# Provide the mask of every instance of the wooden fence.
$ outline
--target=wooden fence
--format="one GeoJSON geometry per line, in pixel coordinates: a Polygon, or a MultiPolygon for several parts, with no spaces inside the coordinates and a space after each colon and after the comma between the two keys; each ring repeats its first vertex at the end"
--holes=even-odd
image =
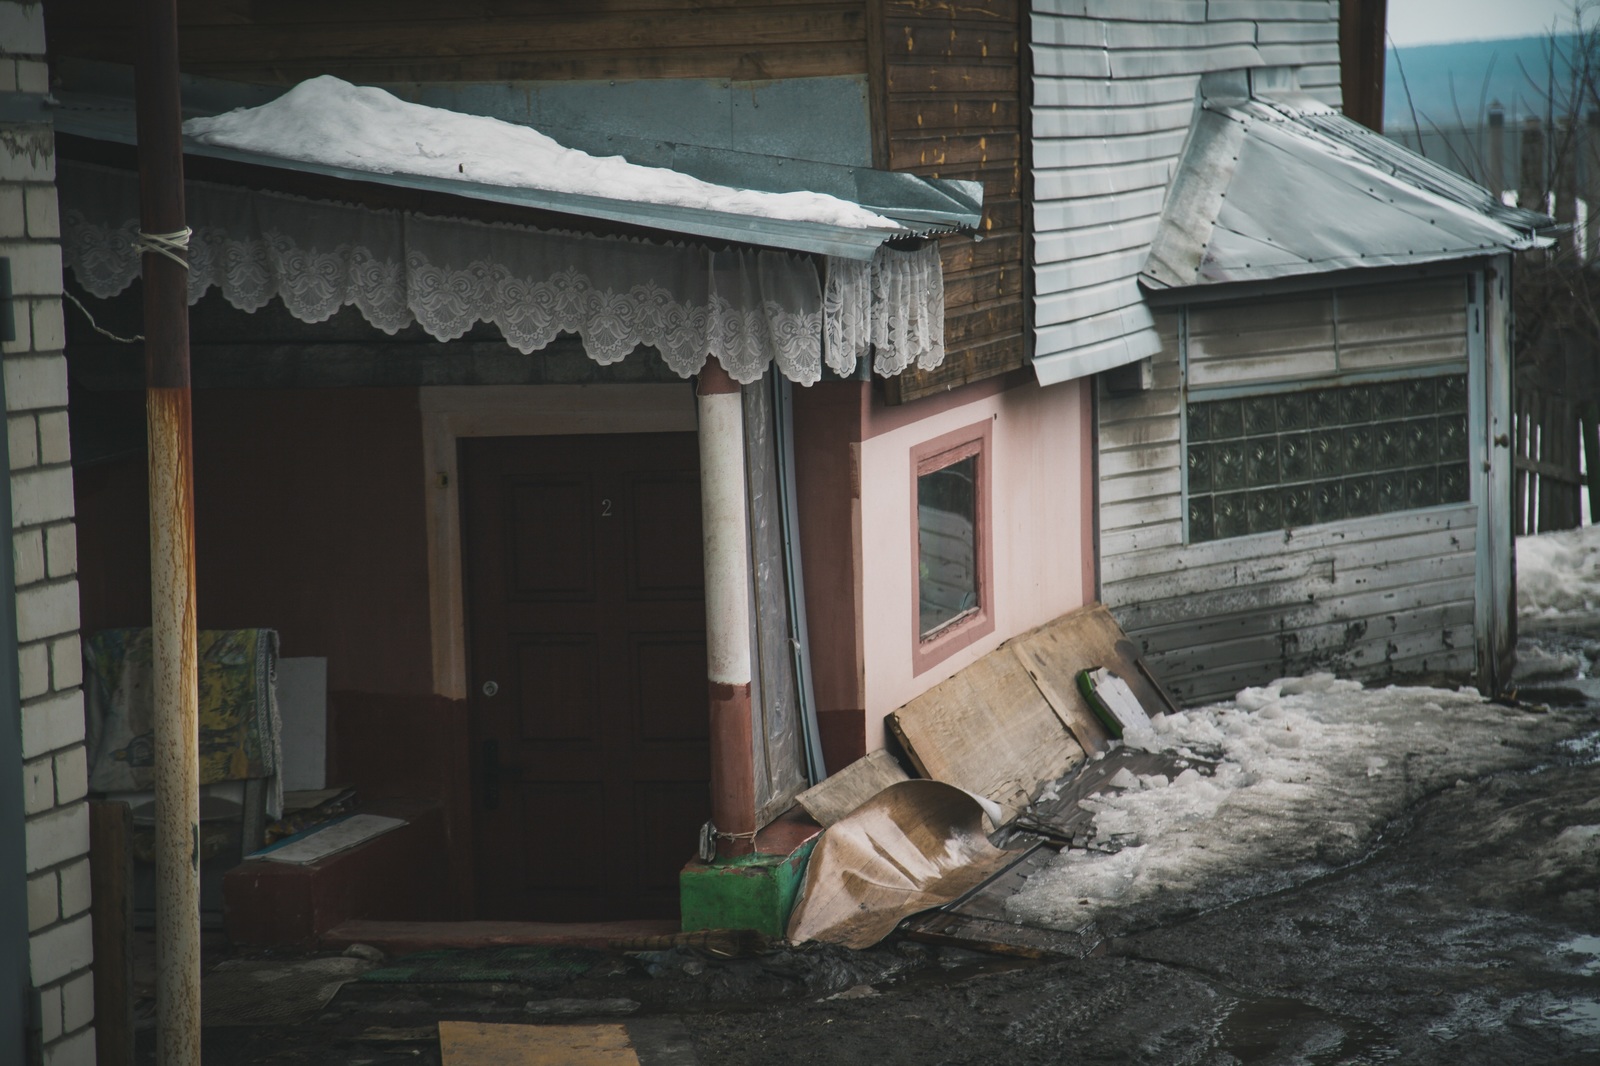
{"type": "Polygon", "coordinates": [[[1587,483],[1589,520],[1600,524],[1600,426],[1596,426],[1600,404],[1521,387],[1515,396],[1515,437],[1513,519],[1517,536],[1576,527],[1582,523],[1582,489],[1587,483]]]}

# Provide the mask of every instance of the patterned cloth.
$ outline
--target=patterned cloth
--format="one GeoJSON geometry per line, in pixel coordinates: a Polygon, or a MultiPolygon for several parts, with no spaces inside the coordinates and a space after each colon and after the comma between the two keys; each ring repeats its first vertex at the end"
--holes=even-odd
{"type": "MultiPolygon", "coordinates": [[[[278,633],[269,629],[200,631],[199,636],[199,755],[201,784],[252,778],[270,778],[268,813],[275,818],[282,813],[280,724],[275,688],[278,633]]],[[[92,635],[84,642],[86,706],[91,789],[98,792],[150,790],[154,783],[152,632],[146,628],[105,630],[92,635]]]]}

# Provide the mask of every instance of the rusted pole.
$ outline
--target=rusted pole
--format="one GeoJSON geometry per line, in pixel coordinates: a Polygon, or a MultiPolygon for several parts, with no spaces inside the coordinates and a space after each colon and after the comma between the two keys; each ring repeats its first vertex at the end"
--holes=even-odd
{"type": "Polygon", "coordinates": [[[157,1061],[164,1066],[200,1066],[200,902],[199,898],[197,634],[194,567],[192,451],[185,221],[176,0],[142,0],[144,38],[136,67],[137,121],[143,260],[151,551],[157,906],[157,1061]]]}
{"type": "Polygon", "coordinates": [[[754,852],[755,818],[753,726],[751,709],[750,586],[743,420],[740,387],[712,357],[699,375],[698,396],[705,581],[713,821],[719,833],[718,855],[726,858],[754,852]]]}

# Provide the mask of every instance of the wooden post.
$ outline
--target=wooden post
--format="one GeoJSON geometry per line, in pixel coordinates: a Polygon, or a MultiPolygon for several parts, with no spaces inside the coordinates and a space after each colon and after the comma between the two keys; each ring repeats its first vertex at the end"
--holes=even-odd
{"type": "Polygon", "coordinates": [[[1525,120],[1520,147],[1519,206],[1528,210],[1543,212],[1546,206],[1545,197],[1547,190],[1544,171],[1545,157],[1544,145],[1545,133],[1538,118],[1530,117],[1525,120]]]}
{"type": "Polygon", "coordinates": [[[142,0],[143,42],[136,67],[137,117],[149,449],[154,734],[157,969],[157,1061],[164,1066],[200,1066],[200,942],[197,641],[194,563],[192,449],[185,225],[176,0],[142,0]]]}
{"type": "Polygon", "coordinates": [[[1505,135],[1505,114],[1503,106],[1497,100],[1490,104],[1487,115],[1487,147],[1485,163],[1485,183],[1498,203],[1506,189],[1504,147],[1505,135]]]}
{"type": "Polygon", "coordinates": [[[755,822],[754,756],[751,693],[750,563],[747,516],[742,399],[740,387],[712,357],[699,374],[698,393],[705,584],[713,821],[719,833],[718,856],[734,857],[754,852],[755,822]]]}
{"type": "Polygon", "coordinates": [[[1600,402],[1591,401],[1584,405],[1581,413],[1586,471],[1586,483],[1589,495],[1589,523],[1600,525],[1600,402]]]}
{"type": "Polygon", "coordinates": [[[1339,34],[1344,112],[1351,119],[1377,132],[1382,132],[1385,71],[1385,33],[1387,0],[1341,0],[1339,34]]]}
{"type": "Polygon", "coordinates": [[[1578,153],[1579,146],[1575,139],[1581,134],[1568,117],[1563,117],[1556,130],[1551,131],[1552,135],[1558,137],[1557,144],[1568,140],[1571,149],[1559,158],[1560,165],[1550,176],[1551,191],[1554,195],[1554,216],[1559,224],[1565,229],[1568,235],[1565,239],[1575,245],[1578,239],[1574,229],[1577,217],[1576,208],[1578,153]]]}
{"type": "Polygon", "coordinates": [[[1600,254],[1600,110],[1591,110],[1581,130],[1582,150],[1578,155],[1584,162],[1583,196],[1588,206],[1588,212],[1585,227],[1584,262],[1594,261],[1600,254]]]}

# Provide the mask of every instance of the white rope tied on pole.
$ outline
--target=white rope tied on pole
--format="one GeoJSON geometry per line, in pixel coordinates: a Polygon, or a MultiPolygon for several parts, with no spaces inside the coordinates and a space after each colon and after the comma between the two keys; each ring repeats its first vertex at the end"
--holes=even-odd
{"type": "Polygon", "coordinates": [[[132,245],[140,254],[148,252],[163,255],[188,271],[187,249],[194,230],[186,225],[183,229],[168,233],[159,233],[155,234],[139,231],[132,245]]]}

